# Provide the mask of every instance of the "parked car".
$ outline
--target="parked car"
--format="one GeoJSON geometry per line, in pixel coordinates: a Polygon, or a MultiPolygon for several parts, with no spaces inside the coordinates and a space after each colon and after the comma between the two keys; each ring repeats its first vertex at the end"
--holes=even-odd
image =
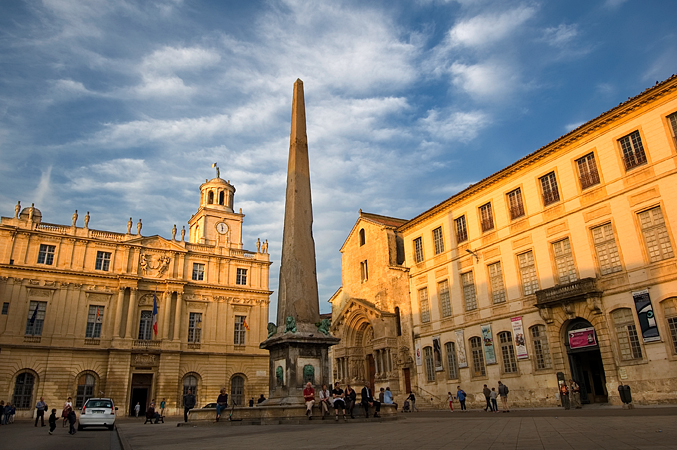
{"type": "Polygon", "coordinates": [[[206,408],[216,408],[217,404],[217,403],[213,402],[215,403],[209,403],[205,405],[202,407],[203,409],[206,408]]]}
{"type": "Polygon", "coordinates": [[[110,430],[114,430],[115,424],[117,407],[115,407],[112,399],[108,398],[89,398],[81,410],[78,426],[78,430],[82,430],[86,427],[91,427],[95,426],[106,427],[110,430]]]}

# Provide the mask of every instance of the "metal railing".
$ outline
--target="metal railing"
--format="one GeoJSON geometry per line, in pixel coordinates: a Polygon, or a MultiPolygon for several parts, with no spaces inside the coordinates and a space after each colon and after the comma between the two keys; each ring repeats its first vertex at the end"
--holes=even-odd
{"type": "Polygon", "coordinates": [[[536,291],[537,301],[537,305],[546,305],[563,301],[568,300],[582,299],[591,294],[599,292],[596,283],[596,278],[585,278],[570,283],[559,285],[549,288],[536,291]]]}

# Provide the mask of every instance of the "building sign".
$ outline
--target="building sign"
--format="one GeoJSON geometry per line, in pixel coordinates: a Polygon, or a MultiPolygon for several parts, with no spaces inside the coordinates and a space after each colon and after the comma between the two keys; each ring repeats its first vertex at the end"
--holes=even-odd
{"type": "Polygon", "coordinates": [[[528,358],[527,350],[523,328],[522,320],[521,316],[517,317],[511,318],[512,329],[513,329],[514,342],[516,350],[516,354],[518,359],[524,359],[528,358]]]}
{"type": "Polygon", "coordinates": [[[458,367],[463,368],[468,367],[465,348],[464,331],[461,329],[455,331],[457,355],[458,357],[458,367]]]}
{"type": "Polygon", "coordinates": [[[644,343],[648,342],[659,341],[660,339],[659,333],[650,298],[648,289],[637,291],[632,293],[636,308],[643,339],[644,343]]]}
{"type": "Polygon", "coordinates": [[[593,327],[579,329],[568,331],[570,348],[573,349],[597,346],[596,336],[595,331],[593,327]]]}
{"type": "Polygon", "coordinates": [[[420,345],[421,344],[417,343],[415,345],[415,357],[417,367],[422,365],[422,357],[420,345]]]}
{"type": "Polygon", "coordinates": [[[440,372],[444,370],[442,359],[441,347],[440,336],[434,336],[433,339],[433,350],[435,369],[436,372],[440,372]]]}
{"type": "Polygon", "coordinates": [[[485,356],[485,360],[487,365],[493,364],[497,363],[495,355],[493,339],[490,323],[485,325],[481,325],[482,338],[485,356]]]}

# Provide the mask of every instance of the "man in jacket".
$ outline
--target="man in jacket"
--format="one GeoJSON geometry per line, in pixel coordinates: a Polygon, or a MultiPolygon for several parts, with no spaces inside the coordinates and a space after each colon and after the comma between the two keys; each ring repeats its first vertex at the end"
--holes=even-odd
{"type": "Polygon", "coordinates": [[[196,401],[195,397],[193,394],[191,389],[189,389],[187,393],[183,396],[184,412],[184,422],[188,422],[188,414],[191,409],[195,407],[196,401]]]}
{"type": "Polygon", "coordinates": [[[488,412],[492,411],[492,408],[490,400],[491,398],[491,390],[486,386],[488,385],[484,384],[483,393],[485,397],[486,401],[486,404],[485,411],[488,412]]]}
{"type": "Polygon", "coordinates": [[[509,392],[508,387],[505,385],[500,381],[498,381],[498,393],[500,397],[502,402],[503,412],[510,412],[509,410],[508,401],[507,397],[509,392]]]}
{"type": "Polygon", "coordinates": [[[375,410],[374,417],[380,417],[379,413],[380,411],[380,402],[374,400],[372,393],[368,385],[365,384],[361,391],[361,404],[365,411],[365,417],[368,418],[369,416],[369,407],[374,405],[375,410]]]}
{"type": "Polygon", "coordinates": [[[312,409],[314,405],[315,401],[315,391],[310,382],[307,382],[306,386],[303,391],[303,394],[306,407],[306,414],[310,420],[312,416],[312,409]]]}
{"type": "Polygon", "coordinates": [[[40,396],[40,400],[39,400],[36,405],[37,411],[37,415],[35,421],[35,427],[37,427],[38,421],[39,418],[41,421],[41,426],[44,427],[45,425],[44,418],[44,414],[47,409],[48,408],[46,403],[44,402],[44,398],[40,396]]]}

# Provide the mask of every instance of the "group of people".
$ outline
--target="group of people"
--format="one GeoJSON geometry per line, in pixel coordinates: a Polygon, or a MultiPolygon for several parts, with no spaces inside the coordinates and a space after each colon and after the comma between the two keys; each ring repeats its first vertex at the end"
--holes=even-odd
{"type": "Polygon", "coordinates": [[[0,425],[5,425],[14,423],[14,418],[16,411],[15,406],[8,401],[5,405],[5,402],[0,400],[0,425]]]}
{"type": "Polygon", "coordinates": [[[568,410],[572,407],[576,409],[581,409],[582,407],[580,396],[580,386],[571,378],[568,383],[562,382],[559,389],[560,397],[563,407],[568,410]]]}
{"type": "MultiPolygon", "coordinates": [[[[327,389],[327,385],[323,385],[319,393],[319,403],[322,420],[325,416],[330,414],[329,409],[330,405],[334,410],[335,414],[335,421],[339,420],[340,413],[345,421],[347,413],[354,419],[354,411],[357,401],[357,392],[348,384],[345,390],[342,389],[340,383],[336,382],[331,390],[327,389]]],[[[365,384],[361,391],[361,398],[360,404],[364,411],[366,419],[369,417],[369,408],[374,407],[374,412],[373,417],[377,418],[380,417],[380,410],[381,404],[394,404],[392,393],[389,387],[380,389],[378,400],[375,399],[369,386],[365,384]]],[[[313,414],[313,408],[316,402],[316,392],[311,383],[309,381],[303,391],[303,394],[306,407],[306,414],[310,420],[313,414]]]]}
{"type": "MultiPolygon", "coordinates": [[[[507,386],[500,381],[498,381],[498,390],[494,387],[490,388],[484,383],[483,392],[486,402],[484,410],[487,412],[498,412],[498,405],[497,400],[499,396],[502,403],[502,412],[510,412],[508,402],[508,396],[509,390],[507,386]]],[[[466,404],[467,395],[464,390],[462,390],[460,386],[457,386],[456,398],[460,404],[461,411],[467,411],[466,404]]],[[[451,392],[448,392],[448,399],[450,410],[453,411],[453,403],[454,397],[451,392]]]]}

